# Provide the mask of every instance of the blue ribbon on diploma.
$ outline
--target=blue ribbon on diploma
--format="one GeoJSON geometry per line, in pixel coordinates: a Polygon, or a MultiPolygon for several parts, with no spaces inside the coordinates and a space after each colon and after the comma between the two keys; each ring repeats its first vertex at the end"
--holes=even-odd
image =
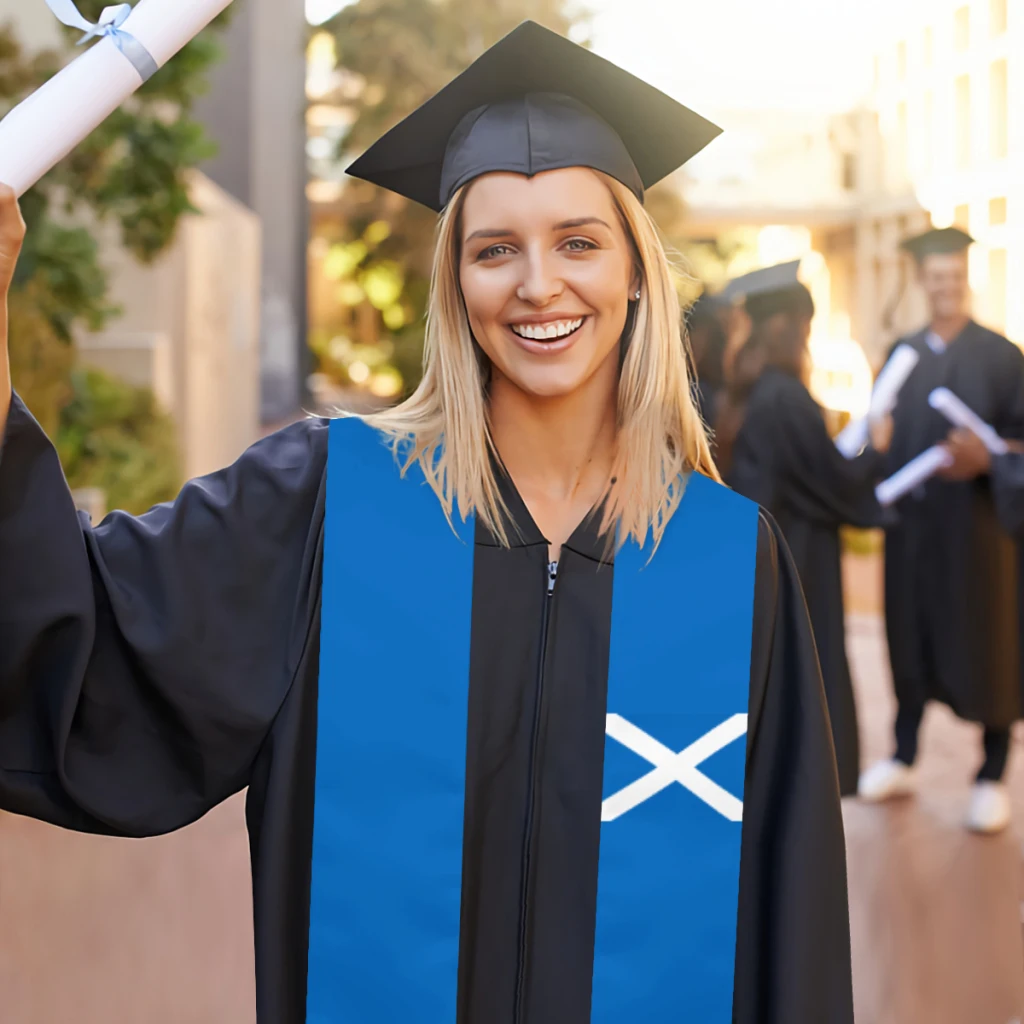
{"type": "Polygon", "coordinates": [[[51,11],[66,27],[81,29],[85,33],[77,44],[82,45],[94,38],[109,37],[133,66],[144,83],[158,71],[158,64],[143,44],[121,27],[131,13],[133,7],[126,3],[104,8],[97,23],[92,23],[82,16],[75,5],[74,0],[45,0],[51,11]]]}

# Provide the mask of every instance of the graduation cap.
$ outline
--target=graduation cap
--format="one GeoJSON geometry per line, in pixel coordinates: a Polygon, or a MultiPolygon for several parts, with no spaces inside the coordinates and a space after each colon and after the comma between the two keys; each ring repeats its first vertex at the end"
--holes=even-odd
{"type": "Polygon", "coordinates": [[[921,234],[904,240],[900,247],[911,255],[919,265],[927,256],[961,252],[974,243],[974,239],[966,232],[956,227],[950,227],[941,229],[931,229],[921,234]]]}
{"type": "Polygon", "coordinates": [[[813,317],[814,305],[809,291],[799,280],[800,259],[753,271],[729,282],[720,294],[720,298],[732,302],[742,300],[747,312],[755,322],[781,312],[804,312],[813,317]]]}
{"type": "Polygon", "coordinates": [[[560,168],[582,166],[602,171],[627,186],[642,200],[644,191],[682,165],[721,133],[721,129],[653,87],[597,55],[534,22],[526,21],[489,49],[442,90],[388,132],[347,169],[349,174],[386,188],[440,212],[460,187],[488,172],[513,172],[529,176],[560,168]]]}

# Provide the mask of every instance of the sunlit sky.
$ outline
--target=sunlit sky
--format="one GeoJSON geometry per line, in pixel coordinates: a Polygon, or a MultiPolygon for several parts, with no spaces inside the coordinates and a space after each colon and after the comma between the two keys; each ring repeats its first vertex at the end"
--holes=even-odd
{"type": "MultiPolygon", "coordinates": [[[[847,108],[858,100],[868,86],[871,69],[871,42],[879,37],[879,19],[907,0],[734,0],[584,0],[584,5],[593,12],[592,35],[594,50],[702,112],[743,108],[831,110],[847,108]]],[[[352,0],[305,0],[310,21],[319,22],[352,0]]]]}
{"type": "Polygon", "coordinates": [[[590,0],[588,7],[595,12],[592,36],[596,51],[691,106],[710,113],[720,109],[759,108],[829,110],[847,108],[858,100],[870,84],[872,44],[880,36],[877,16],[902,4],[901,0],[727,0],[590,0]]]}

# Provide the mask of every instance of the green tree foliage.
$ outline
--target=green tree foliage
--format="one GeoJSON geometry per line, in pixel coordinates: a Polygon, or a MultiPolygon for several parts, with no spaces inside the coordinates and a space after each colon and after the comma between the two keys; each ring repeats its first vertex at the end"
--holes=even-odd
{"type": "MultiPolygon", "coordinates": [[[[356,0],[322,28],[333,34],[338,62],[351,88],[345,100],[353,118],[340,146],[339,161],[354,156],[435,93],[491,45],[527,18],[578,39],[586,26],[586,13],[574,0],[356,0]]],[[[357,346],[385,345],[388,366],[399,371],[407,389],[418,382],[435,217],[431,212],[365,183],[348,183],[337,215],[314,226],[331,248],[323,271],[336,285],[339,319],[313,332],[311,342],[324,371],[343,380],[350,365],[366,365],[362,356],[352,361],[357,346]]]]}
{"type": "Polygon", "coordinates": [[[150,390],[130,386],[96,370],[86,369],[73,372],[73,398],[62,412],[57,448],[71,488],[97,487],[104,491],[108,507],[139,513],[174,496],[180,484],[178,455],[173,424],[157,406],[150,390]]]}
{"type": "MultiPolygon", "coordinates": [[[[93,234],[75,222],[83,214],[118,225],[122,244],[141,262],[150,262],[173,242],[180,216],[191,211],[185,173],[215,150],[191,112],[196,98],[206,90],[206,71],[221,55],[214,34],[227,18],[227,12],[193,41],[21,199],[28,232],[11,294],[11,359],[15,385],[60,450],[71,485],[105,486],[110,504],[135,510],[173,495],[179,482],[172,423],[156,409],[152,396],[98,373],[75,371],[72,338],[77,329],[100,330],[119,310],[108,301],[108,281],[93,234]]],[[[11,24],[0,24],[0,116],[19,103],[80,52],[75,47],[77,31],[64,30],[62,48],[40,52],[25,51],[11,24]]],[[[95,21],[105,5],[104,0],[78,0],[83,16],[95,21]]]]}

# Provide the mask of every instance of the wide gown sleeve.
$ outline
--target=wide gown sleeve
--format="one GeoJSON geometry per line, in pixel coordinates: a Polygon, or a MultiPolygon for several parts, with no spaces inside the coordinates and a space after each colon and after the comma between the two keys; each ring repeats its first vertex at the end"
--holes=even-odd
{"type": "Polygon", "coordinates": [[[134,836],[160,834],[187,824],[247,784],[250,769],[290,685],[310,615],[313,554],[319,526],[328,432],[325,420],[302,421],[257,443],[228,469],[186,484],[175,503],[159,506],[138,518],[115,512],[94,528],[75,510],[54,449],[18,397],[14,397],[0,458],[0,808],[80,830],[134,836]]]}
{"type": "Polygon", "coordinates": [[[742,844],[734,1024],[854,1024],[845,842],[835,757],[822,681],[806,606],[786,544],[773,520],[762,513],[758,543],[748,751],[742,844]]]}

